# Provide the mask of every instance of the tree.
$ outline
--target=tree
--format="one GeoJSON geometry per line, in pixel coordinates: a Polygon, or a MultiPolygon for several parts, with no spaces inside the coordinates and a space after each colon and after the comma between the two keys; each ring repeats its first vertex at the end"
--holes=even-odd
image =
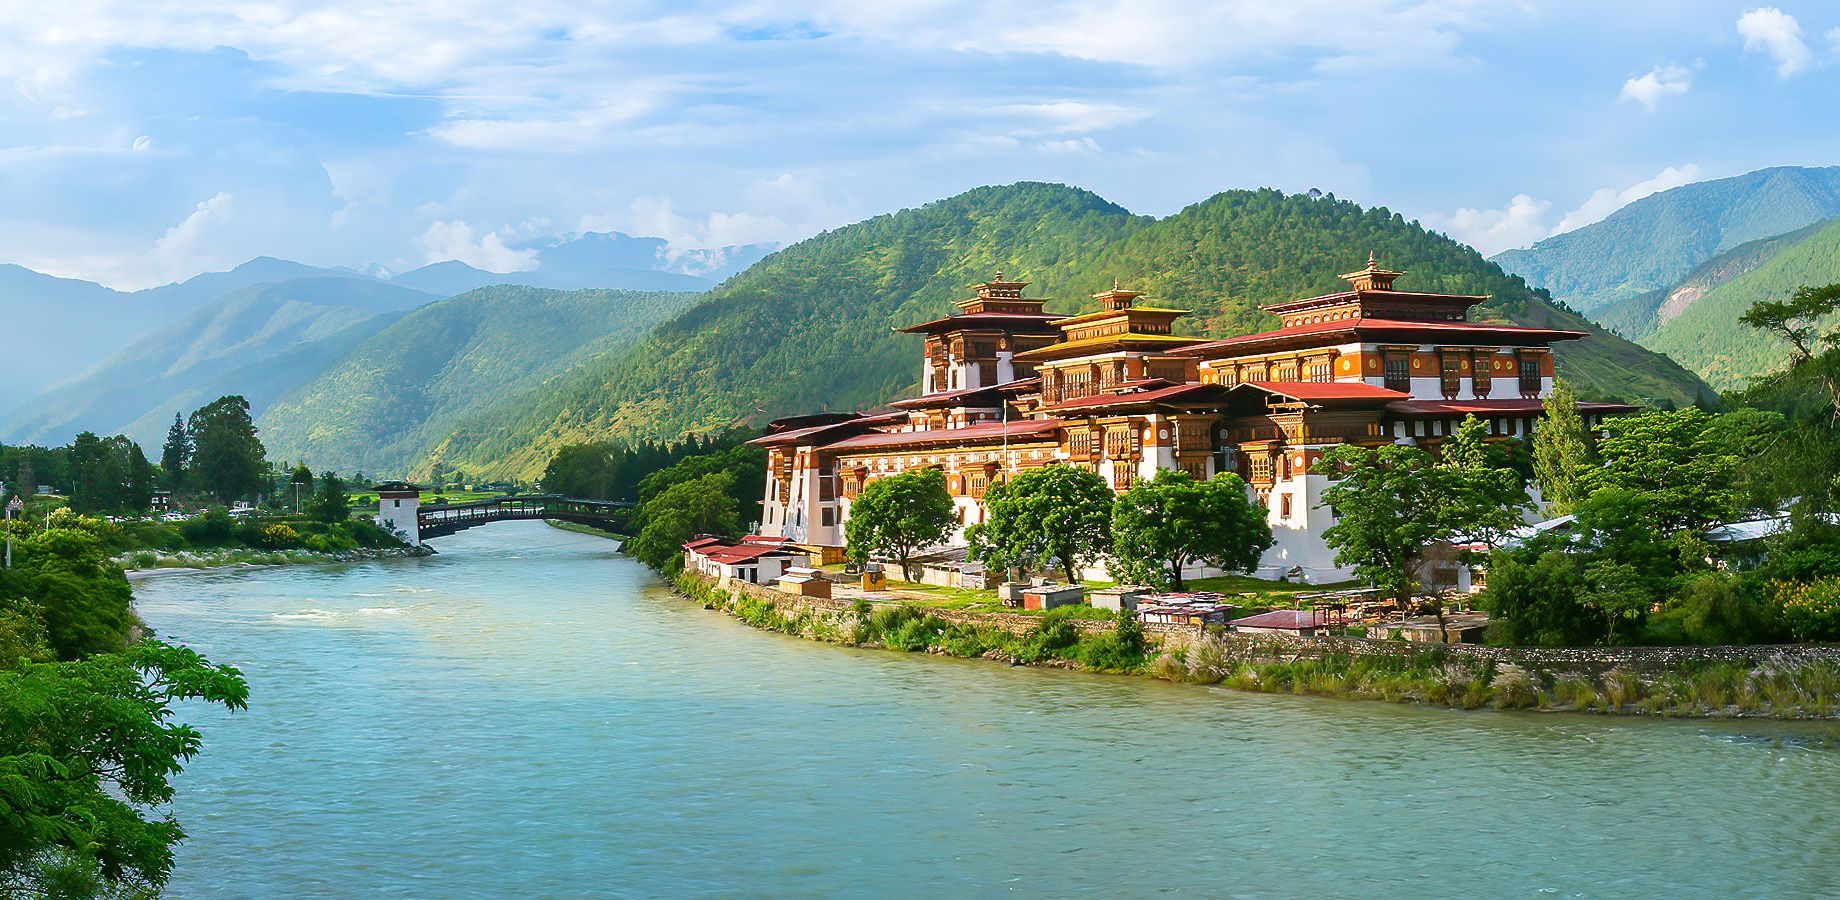
{"type": "Polygon", "coordinates": [[[1111,572],[1122,581],[1172,586],[1179,591],[1183,585],[1182,568],[1198,562],[1233,571],[1248,571],[1256,568],[1263,552],[1273,541],[1265,510],[1250,501],[1244,481],[1234,473],[1220,473],[1205,482],[1198,482],[1184,471],[1159,470],[1154,478],[1133,484],[1113,505],[1111,572]]]}
{"type": "Polygon", "coordinates": [[[640,512],[644,524],[639,533],[630,543],[629,552],[652,568],[673,573],[682,565],[682,545],[701,533],[733,538],[741,529],[741,521],[736,511],[737,503],[731,492],[734,484],[733,475],[717,473],[673,485],[646,503],[640,512]]]}
{"type": "Polygon", "coordinates": [[[1424,549],[1435,543],[1477,540],[1490,544],[1517,521],[1516,512],[1529,502],[1514,471],[1492,465],[1472,446],[1479,438],[1480,423],[1470,418],[1446,446],[1455,448],[1451,462],[1439,463],[1419,448],[1391,444],[1372,449],[1344,444],[1327,451],[1313,472],[1333,479],[1321,496],[1338,518],[1323,534],[1328,545],[1337,550],[1336,565],[1351,566],[1358,577],[1393,594],[1404,612],[1409,610],[1418,580],[1415,572],[1424,549]]]}
{"type": "Polygon", "coordinates": [[[175,411],[175,417],[162,449],[161,464],[169,489],[175,492],[183,489],[187,472],[192,456],[192,443],[182,415],[175,411]]]}
{"type": "Polygon", "coordinates": [[[0,819],[0,896],[139,896],[157,893],[173,867],[173,848],[185,835],[178,823],[153,813],[174,796],[170,780],[200,748],[201,734],[190,726],[173,720],[175,701],[198,699],[239,710],[246,706],[248,688],[235,668],[214,665],[191,650],[144,640],[123,652],[67,662],[31,662],[0,667],[0,819]]]}
{"type": "Polygon", "coordinates": [[[984,498],[988,521],[969,527],[966,536],[980,559],[1002,568],[1031,564],[1058,564],[1069,583],[1078,582],[1077,571],[1083,564],[1095,561],[1111,547],[1111,518],[1115,495],[1102,477],[1089,471],[1058,463],[1023,472],[1013,479],[991,486],[984,498]]]}
{"type": "Polygon", "coordinates": [[[947,489],[943,471],[934,467],[912,470],[867,482],[852,505],[844,528],[849,556],[860,564],[873,554],[892,557],[899,563],[902,580],[910,580],[910,558],[919,549],[944,542],[959,523],[957,510],[947,489]]]}
{"type": "Polygon", "coordinates": [[[1840,334],[1824,331],[1836,313],[1840,313],[1840,282],[1823,286],[1803,286],[1786,301],[1757,301],[1738,320],[1748,326],[1773,333],[1791,345],[1790,369],[1808,372],[1815,377],[1826,391],[1830,408],[1840,415],[1840,334]],[[1819,344],[1827,344],[1826,349],[1819,349],[1819,344]]]}
{"type": "Polygon", "coordinates": [[[1599,449],[1603,462],[1586,480],[1593,493],[1611,486],[1629,491],[1627,499],[1664,533],[1699,531],[1731,515],[1735,499],[1733,488],[1736,460],[1730,448],[1715,444],[1706,434],[1710,416],[1695,407],[1669,411],[1651,411],[1637,415],[1615,417],[1604,421],[1599,449]]]}
{"type": "Polygon", "coordinates": [[[1588,643],[1592,628],[1588,612],[1579,595],[1585,578],[1578,556],[1559,550],[1549,550],[1527,561],[1518,553],[1498,550],[1490,556],[1488,583],[1480,598],[1482,606],[1490,612],[1489,642],[1511,646],[1573,646],[1588,643]]]}
{"type": "Polygon", "coordinates": [[[321,477],[321,489],[315,497],[310,511],[315,519],[329,524],[343,522],[349,519],[350,509],[350,501],[345,492],[343,480],[332,471],[325,471],[321,477]]]}
{"type": "Polygon", "coordinates": [[[212,493],[223,503],[248,495],[258,486],[265,466],[266,452],[258,437],[251,417],[247,400],[238,395],[227,395],[195,411],[188,421],[187,430],[193,445],[193,470],[200,487],[212,493]]]}
{"type": "Polygon", "coordinates": [[[1455,432],[1440,448],[1443,457],[1439,462],[1447,491],[1444,518],[1452,538],[1494,547],[1511,531],[1522,525],[1521,513],[1532,505],[1520,475],[1512,467],[1512,453],[1507,444],[1487,441],[1488,426],[1473,415],[1466,415],[1455,432]]]}
{"type": "Polygon", "coordinates": [[[1543,401],[1544,416],[1537,425],[1533,440],[1535,474],[1543,499],[1550,504],[1555,515],[1571,513],[1588,493],[1588,475],[1595,463],[1586,427],[1576,408],[1576,399],[1568,382],[1556,381],[1552,394],[1543,401]]]}

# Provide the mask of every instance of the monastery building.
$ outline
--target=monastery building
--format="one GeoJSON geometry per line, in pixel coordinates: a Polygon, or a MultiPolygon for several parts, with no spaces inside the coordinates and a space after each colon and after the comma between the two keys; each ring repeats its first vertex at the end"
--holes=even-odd
{"type": "MultiPolygon", "coordinates": [[[[1488,297],[1399,291],[1392,286],[1401,273],[1382,270],[1371,256],[1365,269],[1345,275],[1347,290],[1265,307],[1283,319],[1279,329],[1220,340],[1174,335],[1171,324],[1188,311],[1141,304],[1139,293],[1117,287],[1095,295],[1101,310],[1068,318],[1043,312],[1044,299],[1023,298],[1026,283],[995,277],[946,317],[900,329],[925,337],[920,396],[869,414],[826,414],[777,419],[756,443],[769,451],[761,533],[805,544],[840,548],[851,502],[868,481],[918,467],[942,468],[962,522],[951,541],[962,547],[964,527],[984,520],[984,491],[1007,474],[1056,463],[1080,466],[1103,476],[1119,492],[1161,469],[1180,469],[1201,480],[1221,471],[1237,472],[1267,509],[1276,544],[1263,557],[1259,573],[1267,577],[1299,571],[1312,582],[1347,578],[1321,536],[1333,519],[1320,497],[1326,478],[1306,472],[1326,448],[1343,443],[1435,446],[1469,414],[1481,418],[1500,439],[1529,437],[1553,384],[1552,344],[1586,337],[1584,332],[1469,322],[1469,311],[1488,297]]],[[[1586,422],[1633,409],[1619,404],[1580,403],[1586,422]]]]}

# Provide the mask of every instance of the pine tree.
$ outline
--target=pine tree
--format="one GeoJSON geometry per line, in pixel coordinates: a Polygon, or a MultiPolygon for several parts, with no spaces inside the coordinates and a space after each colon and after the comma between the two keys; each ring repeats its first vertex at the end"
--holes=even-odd
{"type": "Polygon", "coordinates": [[[1594,464],[1594,456],[1583,421],[1577,412],[1575,396],[1567,382],[1559,381],[1544,402],[1544,418],[1540,421],[1533,438],[1535,476],[1544,500],[1550,504],[1555,515],[1563,515],[1574,511],[1590,492],[1585,479],[1594,464]]]}
{"type": "Polygon", "coordinates": [[[192,447],[191,438],[181,414],[176,412],[163,448],[161,462],[169,489],[179,491],[184,486],[186,471],[192,458],[192,447]]]}

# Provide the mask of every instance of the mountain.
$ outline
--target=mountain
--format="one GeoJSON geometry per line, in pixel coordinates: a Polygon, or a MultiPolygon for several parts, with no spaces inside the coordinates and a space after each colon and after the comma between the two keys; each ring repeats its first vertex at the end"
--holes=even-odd
{"type": "Polygon", "coordinates": [[[1091,193],[1060,185],[1026,183],[986,188],[821,234],[770,255],[622,353],[600,354],[530,392],[469,418],[417,464],[417,472],[439,466],[492,475],[534,476],[560,443],[706,432],[789,413],[874,406],[917,388],[919,339],[890,330],[939,315],[997,269],[1032,282],[1031,295],[1052,297],[1049,310],[1071,312],[1089,307],[1088,295],[1118,280],[1196,313],[1184,322],[1189,332],[1223,336],[1277,326],[1259,305],[1338,289],[1337,273],[1355,269],[1371,250],[1388,265],[1411,270],[1401,287],[1494,295],[1478,315],[1523,324],[1593,331],[1591,338],[1559,349],[1560,371],[1590,395],[1662,398],[1689,403],[1707,388],[1678,366],[1561,310],[1469,249],[1382,209],[1267,190],[1226,192],[1160,221],[1136,215],[1091,193]]]}
{"type": "Polygon", "coordinates": [[[0,410],[11,410],[55,385],[75,377],[131,343],[230,290],[266,281],[310,275],[354,275],[261,257],[227,272],[202,274],[186,281],[134,292],[117,291],[91,282],[49,276],[17,265],[0,265],[0,317],[7,321],[14,338],[7,347],[8,378],[0,381],[0,410]]]}
{"type": "MultiPolygon", "coordinates": [[[[410,309],[436,299],[432,295],[367,279],[319,276],[237,287],[119,351],[79,379],[37,397],[12,414],[4,439],[10,443],[60,444],[84,430],[126,434],[156,451],[175,412],[187,412],[226,393],[242,393],[256,411],[410,309]]],[[[310,268],[291,265],[284,267],[259,267],[266,276],[310,268]]],[[[234,283],[235,279],[219,279],[216,284],[234,283]]]]}
{"type": "Polygon", "coordinates": [[[1529,284],[1548,289],[1554,298],[1587,313],[1632,297],[1672,287],[1695,266],[1741,244],[1791,232],[1818,221],[1840,216],[1840,167],[1810,168],[1776,167],[1733,177],[1689,184],[1634,201],[1599,222],[1543,240],[1529,248],[1506,251],[1491,258],[1507,272],[1521,275],[1529,284]]]}
{"type": "Polygon", "coordinates": [[[1590,317],[1612,331],[1641,343],[1659,327],[1676,318],[1714,289],[1763,265],[1777,254],[1825,228],[1835,220],[1827,220],[1784,234],[1745,243],[1722,253],[1693,268],[1678,282],[1667,288],[1638,295],[1595,310],[1590,317]]]}
{"type": "Polygon", "coordinates": [[[589,232],[579,236],[516,244],[513,249],[535,251],[532,270],[495,274],[457,261],[438,262],[391,278],[395,283],[430,291],[453,294],[495,284],[517,284],[566,290],[594,288],[652,291],[705,291],[772,252],[777,245],[760,244],[673,251],[665,239],[632,236],[616,232],[589,232]]]}
{"type": "MultiPolygon", "coordinates": [[[[1640,338],[1645,346],[1669,355],[1720,389],[1738,389],[1755,376],[1777,369],[1787,361],[1790,347],[1779,339],[1736,322],[1753,303],[1767,299],[1785,299],[1799,287],[1840,282],[1840,218],[1783,238],[1774,251],[1734,277],[1705,289],[1703,293],[1670,317],[1661,320],[1640,338]]],[[[1684,294],[1687,289],[1677,288],[1670,295],[1684,294]]]]}
{"type": "Polygon", "coordinates": [[[699,294],[596,290],[562,291],[522,286],[496,286],[478,289],[422,307],[373,334],[270,406],[257,420],[264,441],[274,458],[302,461],[317,469],[393,474],[406,470],[417,454],[449,433],[457,420],[524,392],[584,359],[624,347],[659,322],[697,301],[699,294]]]}

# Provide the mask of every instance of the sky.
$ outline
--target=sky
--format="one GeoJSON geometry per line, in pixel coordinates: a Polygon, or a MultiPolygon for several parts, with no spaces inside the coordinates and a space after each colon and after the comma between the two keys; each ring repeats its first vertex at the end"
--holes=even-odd
{"type": "Polygon", "coordinates": [[[1840,3],[1788,0],[1780,6],[1698,1],[1208,0],[802,0],[798,2],[481,0],[0,0],[8,26],[0,37],[0,184],[0,260],[127,289],[169,282],[266,254],[316,264],[403,270],[449,258],[501,272],[533,266],[529,242],[594,230],[664,237],[677,249],[792,240],[987,184],[1036,179],[1082,186],[1136,212],[1162,217],[1228,188],[1317,189],[1402,213],[1490,254],[1590,223],[1655,190],[1775,165],[1840,165],[1840,3]]]}

